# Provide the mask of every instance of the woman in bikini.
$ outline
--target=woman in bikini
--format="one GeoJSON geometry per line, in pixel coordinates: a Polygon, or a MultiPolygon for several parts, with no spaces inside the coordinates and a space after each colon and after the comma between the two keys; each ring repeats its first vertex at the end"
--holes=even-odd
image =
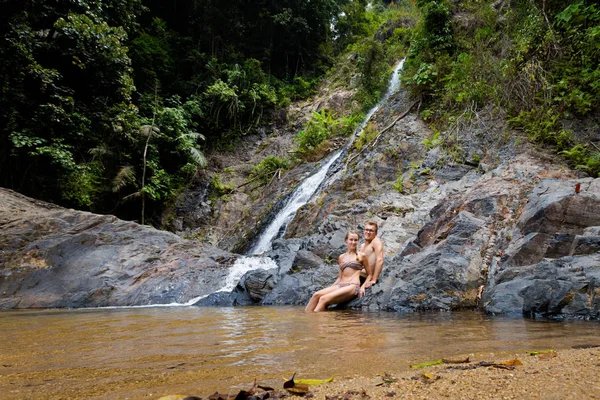
{"type": "Polygon", "coordinates": [[[359,234],[354,231],[349,231],[346,235],[345,240],[347,247],[347,251],[338,257],[339,270],[338,278],[331,286],[316,292],[312,297],[305,309],[306,312],[319,312],[325,310],[328,305],[342,303],[350,300],[357,295],[361,298],[364,294],[365,288],[360,286],[360,273],[363,268],[367,271],[367,279],[364,281],[369,283],[372,276],[372,270],[369,264],[368,257],[363,253],[358,251],[359,234]]]}

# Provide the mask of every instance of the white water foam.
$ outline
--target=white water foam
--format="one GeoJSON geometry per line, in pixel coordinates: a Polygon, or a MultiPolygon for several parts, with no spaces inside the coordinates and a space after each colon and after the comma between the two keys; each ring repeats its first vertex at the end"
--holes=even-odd
{"type": "Polygon", "coordinates": [[[229,270],[229,271],[224,284],[221,288],[209,294],[196,297],[191,299],[184,303],[153,304],[147,305],[125,306],[119,306],[97,307],[103,309],[139,308],[168,307],[178,307],[191,306],[212,294],[222,292],[231,292],[246,272],[253,270],[262,270],[277,269],[278,265],[271,259],[267,257],[250,257],[242,256],[237,259],[229,270]]]}
{"type": "MultiPolygon", "coordinates": [[[[270,258],[266,257],[247,257],[243,256],[243,257],[238,258],[230,269],[227,277],[225,280],[225,285],[220,289],[212,293],[227,292],[231,292],[236,286],[245,273],[252,270],[262,270],[277,269],[278,265],[270,258]]],[[[183,305],[192,305],[200,300],[209,296],[210,295],[204,295],[191,299],[183,305]]]]}

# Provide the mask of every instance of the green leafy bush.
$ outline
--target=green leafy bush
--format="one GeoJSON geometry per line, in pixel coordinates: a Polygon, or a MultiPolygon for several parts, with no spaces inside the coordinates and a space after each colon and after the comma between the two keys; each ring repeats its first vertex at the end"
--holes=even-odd
{"type": "Polygon", "coordinates": [[[313,150],[325,140],[332,136],[336,128],[340,123],[340,121],[334,118],[333,114],[328,109],[323,109],[319,112],[313,112],[312,118],[308,123],[305,129],[300,131],[296,136],[297,150],[300,154],[313,150]]]}
{"type": "Polygon", "coordinates": [[[573,137],[572,133],[561,126],[560,119],[560,113],[553,109],[549,108],[542,108],[529,111],[521,111],[518,116],[512,118],[508,121],[515,127],[521,129],[534,141],[556,146],[560,150],[565,149],[571,145],[573,141],[573,137]]]}
{"type": "Polygon", "coordinates": [[[375,129],[374,125],[369,123],[363,130],[355,141],[353,145],[357,150],[361,150],[364,146],[369,144],[370,142],[374,140],[377,135],[378,131],[375,129]]]}
{"type": "Polygon", "coordinates": [[[432,138],[425,138],[422,142],[422,143],[426,148],[431,149],[432,149],[440,145],[442,142],[441,136],[439,131],[434,133],[431,137],[432,138]]]}
{"type": "Polygon", "coordinates": [[[394,184],[393,183],[393,188],[398,192],[402,194],[404,190],[404,180],[403,176],[399,176],[396,180],[394,184]]]}
{"type": "Polygon", "coordinates": [[[283,170],[287,170],[290,166],[289,160],[281,158],[274,156],[267,156],[257,165],[253,169],[250,175],[250,178],[255,178],[264,183],[269,182],[273,177],[276,172],[283,170]]]}
{"type": "Polygon", "coordinates": [[[232,193],[234,189],[232,185],[223,183],[219,175],[215,175],[211,180],[210,187],[213,192],[214,193],[219,197],[232,193]]]}

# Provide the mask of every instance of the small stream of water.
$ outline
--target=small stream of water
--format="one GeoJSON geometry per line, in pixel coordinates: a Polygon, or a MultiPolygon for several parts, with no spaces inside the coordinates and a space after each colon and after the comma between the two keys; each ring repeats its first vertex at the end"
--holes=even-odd
{"type": "Polygon", "coordinates": [[[287,226],[294,216],[298,209],[309,201],[315,193],[325,178],[329,169],[342,153],[342,150],[338,150],[312,175],[303,181],[291,195],[286,204],[261,234],[258,240],[249,253],[250,254],[261,254],[271,249],[271,245],[272,241],[283,234],[287,226]]]}
{"type": "Polygon", "coordinates": [[[362,132],[374,114],[388,101],[390,97],[398,91],[400,87],[400,75],[402,71],[405,59],[402,59],[396,66],[393,71],[389,81],[387,91],[381,100],[369,111],[364,119],[357,129],[355,130],[355,134],[358,135],[362,132]]]}

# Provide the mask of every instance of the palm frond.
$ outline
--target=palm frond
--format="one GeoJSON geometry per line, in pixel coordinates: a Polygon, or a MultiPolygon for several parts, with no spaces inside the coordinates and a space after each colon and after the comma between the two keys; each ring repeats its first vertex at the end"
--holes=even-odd
{"type": "Polygon", "coordinates": [[[203,168],[207,165],[207,162],[205,156],[201,150],[195,147],[191,147],[189,148],[190,154],[194,162],[199,166],[203,168]]]}
{"type": "Polygon", "coordinates": [[[122,198],[124,199],[121,200],[126,201],[140,197],[142,193],[141,191],[137,191],[133,193],[122,198]]]}
{"type": "Polygon", "coordinates": [[[190,138],[195,140],[202,139],[200,140],[205,140],[205,136],[197,132],[191,132],[189,133],[183,134],[178,137],[181,138],[190,138]]]}
{"type": "Polygon", "coordinates": [[[119,171],[113,180],[112,188],[113,192],[117,192],[129,183],[133,182],[135,178],[135,172],[133,166],[123,166],[119,171]]]}

